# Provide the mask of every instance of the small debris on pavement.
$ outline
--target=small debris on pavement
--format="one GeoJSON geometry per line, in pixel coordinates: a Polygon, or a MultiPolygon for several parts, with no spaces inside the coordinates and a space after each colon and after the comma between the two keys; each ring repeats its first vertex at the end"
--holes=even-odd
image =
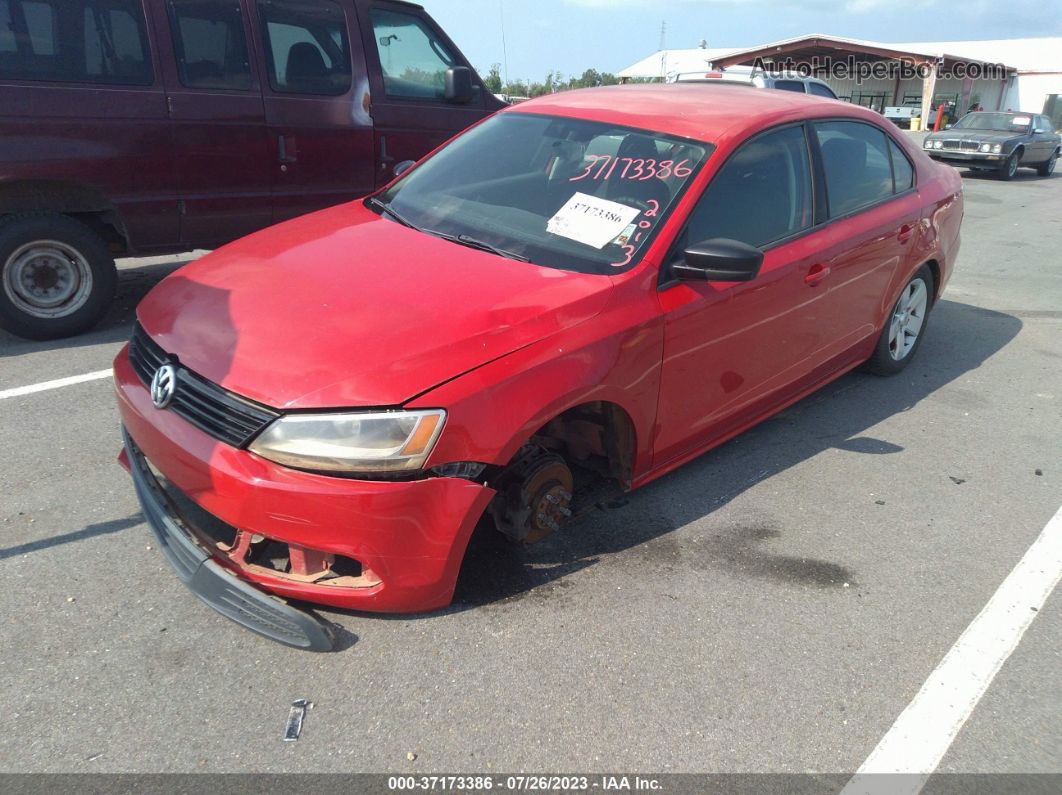
{"type": "Polygon", "coordinates": [[[964,479],[952,476],[951,475],[950,480],[957,485],[961,485],[967,481],[964,479]]]}
{"type": "Polygon", "coordinates": [[[310,703],[305,699],[296,699],[292,704],[289,714],[285,730],[284,741],[297,741],[300,735],[307,708],[310,703]]]}
{"type": "Polygon", "coordinates": [[[72,597],[68,597],[66,601],[69,603],[72,603],[76,601],[76,598],[71,596],[72,597]]]}
{"type": "Polygon", "coordinates": [[[407,760],[411,761],[415,761],[417,757],[416,753],[411,752],[407,752],[407,760]]]}
{"type": "Polygon", "coordinates": [[[877,505],[884,505],[887,503],[883,500],[876,500],[875,503],[877,505]]]}
{"type": "Polygon", "coordinates": [[[1041,476],[1044,474],[1043,473],[1042,469],[1037,468],[1036,470],[1035,468],[1035,475],[1037,476],[1041,476]]]}

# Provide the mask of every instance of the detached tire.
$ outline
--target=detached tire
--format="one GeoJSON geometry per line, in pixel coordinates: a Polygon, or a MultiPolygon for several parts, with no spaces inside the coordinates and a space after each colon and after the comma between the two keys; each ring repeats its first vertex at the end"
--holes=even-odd
{"type": "Polygon", "coordinates": [[[37,340],[57,339],[81,333],[96,324],[106,311],[114,297],[117,281],[115,264],[104,240],[88,226],[68,216],[55,213],[35,213],[9,216],[0,221],[0,327],[17,336],[37,340]]]}
{"type": "Polygon", "coordinates": [[[865,368],[875,374],[883,376],[893,375],[903,370],[912,360],[924,337],[933,300],[934,278],[928,266],[923,265],[905,286],[887,318],[874,353],[866,363],[865,368]]]}

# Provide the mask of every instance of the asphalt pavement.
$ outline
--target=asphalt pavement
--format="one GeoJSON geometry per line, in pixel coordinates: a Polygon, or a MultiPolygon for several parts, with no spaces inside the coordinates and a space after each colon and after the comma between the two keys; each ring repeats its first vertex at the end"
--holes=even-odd
{"type": "MultiPolygon", "coordinates": [[[[1024,170],[1013,182],[967,175],[963,249],[953,281],[929,320],[928,336],[911,366],[894,379],[850,374],[751,431],[538,546],[522,551],[485,532],[474,539],[452,608],[425,616],[385,617],[321,610],[349,633],[343,651],[326,655],[297,652],[254,636],[206,608],[173,576],[141,518],[129,478],[116,462],[120,437],[112,386],[107,378],[0,400],[0,649],[0,771],[127,772],[263,771],[276,772],[853,772],[862,763],[1062,505],[1062,174],[1046,180],[1024,170]],[[289,706],[298,697],[312,701],[299,742],[281,741],[289,706]]],[[[1062,772],[1062,599],[1049,597],[950,747],[939,770],[959,772],[1062,772]]],[[[34,344],[0,335],[0,391],[106,369],[130,332],[135,303],[183,258],[121,263],[120,301],[98,330],[71,340],[34,344]]]]}

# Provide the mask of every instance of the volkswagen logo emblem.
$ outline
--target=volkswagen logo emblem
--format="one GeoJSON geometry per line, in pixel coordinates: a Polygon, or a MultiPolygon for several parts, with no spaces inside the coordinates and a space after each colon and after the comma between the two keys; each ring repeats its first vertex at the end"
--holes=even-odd
{"type": "Polygon", "coordinates": [[[158,368],[151,381],[150,390],[152,402],[157,409],[164,409],[169,406],[173,399],[176,389],[177,380],[175,367],[171,364],[164,364],[158,368]]]}

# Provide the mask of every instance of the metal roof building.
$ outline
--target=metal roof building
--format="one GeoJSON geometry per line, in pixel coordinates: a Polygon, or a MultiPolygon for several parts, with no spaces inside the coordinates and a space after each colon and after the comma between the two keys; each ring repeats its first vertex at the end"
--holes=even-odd
{"type": "Polygon", "coordinates": [[[961,113],[976,104],[987,110],[1018,110],[1049,115],[1057,126],[1062,126],[1062,37],[965,41],[884,43],[815,33],[747,48],[702,48],[659,51],[616,73],[621,78],[667,78],[674,75],[742,65],[794,65],[798,68],[840,62],[870,71],[871,64],[878,64],[877,74],[840,76],[818,73],[842,98],[881,110],[887,105],[921,101],[925,117],[938,99],[953,101],[961,113]],[[922,67],[922,76],[903,76],[880,68],[889,64],[922,67]],[[973,70],[975,77],[954,74],[972,64],[982,67],[1001,65],[1002,69],[973,70]]]}

